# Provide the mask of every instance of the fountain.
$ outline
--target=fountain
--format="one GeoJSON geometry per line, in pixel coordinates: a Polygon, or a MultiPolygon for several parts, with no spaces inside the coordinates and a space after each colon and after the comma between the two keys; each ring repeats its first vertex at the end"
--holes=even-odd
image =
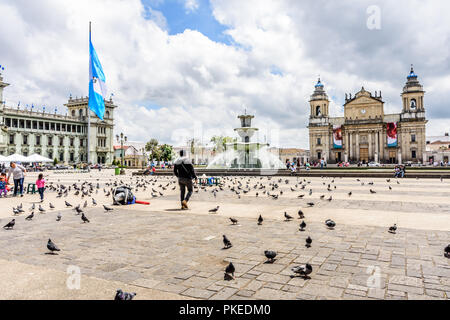
{"type": "Polygon", "coordinates": [[[207,169],[275,169],[285,169],[284,165],[278,157],[268,151],[269,144],[264,143],[252,142],[250,140],[259,129],[252,127],[251,122],[254,117],[253,115],[248,115],[246,114],[238,116],[241,123],[241,127],[235,129],[242,140],[238,142],[228,143],[225,146],[225,151],[213,159],[207,169]]]}

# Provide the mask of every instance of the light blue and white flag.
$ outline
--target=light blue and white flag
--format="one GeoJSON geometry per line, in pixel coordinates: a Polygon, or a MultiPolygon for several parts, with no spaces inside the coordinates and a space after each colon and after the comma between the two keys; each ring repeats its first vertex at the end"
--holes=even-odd
{"type": "Polygon", "coordinates": [[[106,98],[107,90],[105,82],[106,80],[101,64],[90,38],[90,72],[89,95],[89,106],[92,111],[102,120],[104,119],[105,108],[104,99],[106,98]]]}

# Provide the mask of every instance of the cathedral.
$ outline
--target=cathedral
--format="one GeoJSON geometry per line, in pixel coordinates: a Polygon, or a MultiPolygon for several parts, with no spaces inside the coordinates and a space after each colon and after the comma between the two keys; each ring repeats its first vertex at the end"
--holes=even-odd
{"type": "Polygon", "coordinates": [[[321,80],[315,85],[315,90],[311,97],[310,102],[309,139],[310,143],[311,161],[319,161],[323,159],[329,163],[348,162],[360,162],[364,163],[373,162],[398,164],[405,163],[426,163],[425,155],[426,147],[426,123],[424,103],[424,91],[412,66],[410,73],[407,77],[407,81],[401,94],[403,107],[401,113],[395,114],[384,114],[384,103],[381,92],[370,93],[363,88],[357,93],[346,95],[345,100],[343,117],[329,117],[329,99],[321,80]]]}

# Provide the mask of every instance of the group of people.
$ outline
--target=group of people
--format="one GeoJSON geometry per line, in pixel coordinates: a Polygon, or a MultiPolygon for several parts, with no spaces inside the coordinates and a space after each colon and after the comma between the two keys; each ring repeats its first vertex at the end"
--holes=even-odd
{"type": "MultiPolygon", "coordinates": [[[[0,180],[0,197],[6,197],[11,190],[10,186],[10,179],[12,175],[14,185],[13,190],[13,198],[18,196],[23,197],[24,193],[24,184],[25,174],[27,171],[25,167],[20,164],[11,161],[9,169],[2,165],[1,169],[0,180]]],[[[45,184],[46,183],[42,173],[38,177],[36,184],[40,197],[42,203],[44,198],[45,184]]]]}
{"type": "Polygon", "coordinates": [[[395,169],[394,177],[397,178],[404,178],[405,176],[406,169],[404,165],[396,165],[394,171],[395,169]]]}

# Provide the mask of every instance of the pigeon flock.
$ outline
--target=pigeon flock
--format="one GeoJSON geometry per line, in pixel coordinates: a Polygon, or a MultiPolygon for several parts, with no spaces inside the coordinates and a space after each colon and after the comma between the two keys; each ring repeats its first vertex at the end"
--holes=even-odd
{"type": "MultiPolygon", "coordinates": [[[[49,182],[46,192],[56,193],[56,198],[67,198],[70,194],[72,199],[79,199],[81,203],[71,203],[66,199],[63,206],[59,207],[50,202],[47,208],[44,203],[32,204],[24,219],[28,224],[38,220],[41,214],[56,213],[56,223],[64,223],[62,211],[73,211],[75,215],[79,216],[82,224],[95,224],[95,216],[89,213],[89,209],[97,207],[98,203],[95,197],[100,198],[97,194],[102,193],[104,197],[109,198],[111,202],[100,204],[106,214],[114,214],[114,201],[112,196],[114,189],[120,186],[127,186],[135,193],[140,191],[145,192],[152,198],[164,197],[167,190],[173,191],[177,189],[177,183],[175,178],[163,183],[156,177],[132,177],[127,179],[123,178],[110,179],[101,187],[98,178],[96,183],[85,181],[67,185],[60,183],[49,182]],[[108,204],[113,202],[112,207],[108,204]]],[[[222,193],[235,195],[237,200],[253,191],[256,198],[267,197],[275,202],[290,192],[294,194],[294,198],[303,203],[299,206],[310,208],[317,206],[322,202],[330,202],[335,201],[331,194],[316,194],[310,180],[297,178],[293,183],[288,178],[264,177],[255,178],[245,177],[223,177],[220,184],[210,187],[199,185],[194,186],[194,193],[209,192],[216,198],[222,193]],[[290,188],[284,191],[280,188],[284,184],[290,188]]],[[[293,273],[292,277],[301,277],[307,280],[314,270],[310,264],[296,266],[291,269],[293,273]]],[[[16,226],[17,217],[26,212],[22,204],[12,209],[14,218],[2,228],[12,232],[16,226]]],[[[307,218],[303,210],[298,210],[299,231],[304,233],[307,229],[307,218]]],[[[235,267],[231,261],[225,270],[224,280],[235,280],[235,267]]],[[[116,293],[115,300],[131,300],[135,297],[136,293],[126,293],[119,289],[116,293]]],[[[48,239],[47,246],[48,254],[55,255],[62,251],[52,240],[48,239]]],[[[266,263],[274,263],[278,253],[272,250],[265,250],[264,255],[267,259],[266,263]]],[[[338,187],[333,177],[331,183],[322,182],[328,193],[334,192],[338,187]]],[[[279,214],[285,222],[289,223],[295,220],[293,216],[285,211],[279,214]]],[[[325,221],[325,227],[329,230],[334,230],[338,224],[330,218],[325,221]]],[[[223,234],[223,249],[227,250],[233,247],[231,240],[223,234]]],[[[376,194],[375,182],[368,182],[368,194],[376,194]]],[[[305,240],[306,249],[313,247],[313,239],[310,234],[305,240]]],[[[257,225],[262,226],[265,221],[262,214],[257,213],[257,225]]],[[[218,214],[221,206],[216,206],[208,210],[208,214],[218,214]]],[[[397,222],[386,230],[392,234],[397,234],[397,222]]],[[[444,248],[444,256],[450,259],[450,244],[444,248]]],[[[239,222],[236,218],[230,217],[231,225],[236,226],[239,222]]],[[[388,184],[387,190],[392,191],[391,179],[385,179],[388,184]]],[[[351,198],[355,191],[350,191],[344,195],[351,198]]],[[[355,180],[363,186],[367,184],[359,179],[355,180]]]]}

